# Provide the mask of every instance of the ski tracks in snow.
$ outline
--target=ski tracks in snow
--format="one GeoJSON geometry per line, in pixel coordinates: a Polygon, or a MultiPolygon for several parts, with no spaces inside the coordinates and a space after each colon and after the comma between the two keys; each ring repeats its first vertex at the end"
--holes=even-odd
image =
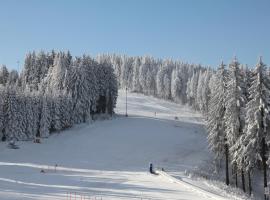
{"type": "Polygon", "coordinates": [[[180,179],[178,179],[174,177],[163,171],[157,171],[159,175],[160,175],[168,179],[172,182],[177,184],[181,187],[185,187],[188,190],[192,192],[194,192],[205,197],[205,198],[219,200],[226,200],[228,199],[224,197],[207,191],[189,183],[184,181],[180,179]]]}

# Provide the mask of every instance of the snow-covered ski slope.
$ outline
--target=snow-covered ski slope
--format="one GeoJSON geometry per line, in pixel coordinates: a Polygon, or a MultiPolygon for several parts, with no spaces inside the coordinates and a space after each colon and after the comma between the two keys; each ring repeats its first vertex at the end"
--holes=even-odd
{"type": "Polygon", "coordinates": [[[0,200],[28,199],[48,200],[95,199],[132,199],[181,200],[232,199],[235,197],[223,197],[218,190],[211,187],[202,187],[200,183],[193,181],[184,175],[184,171],[204,164],[212,157],[207,148],[206,134],[200,115],[186,107],[169,102],[137,94],[128,94],[128,118],[124,117],[125,111],[125,92],[120,91],[116,111],[119,115],[111,120],[79,125],[71,129],[42,140],[42,144],[37,144],[30,142],[19,142],[20,150],[7,149],[6,143],[0,143],[0,200]],[[169,173],[163,173],[158,176],[148,174],[148,168],[150,161],[157,167],[162,167],[169,173]],[[178,180],[170,176],[172,174],[177,174],[178,180]]]}

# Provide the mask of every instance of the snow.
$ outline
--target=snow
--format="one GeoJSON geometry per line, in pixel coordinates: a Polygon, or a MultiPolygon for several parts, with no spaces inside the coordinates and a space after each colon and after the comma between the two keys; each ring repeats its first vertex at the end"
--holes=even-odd
{"type": "Polygon", "coordinates": [[[235,196],[222,193],[206,181],[198,181],[188,176],[184,171],[190,171],[211,161],[212,156],[207,147],[207,137],[203,121],[200,114],[191,110],[187,107],[163,100],[132,93],[128,93],[128,117],[124,117],[125,111],[125,92],[120,90],[116,110],[117,116],[111,120],[94,122],[96,123],[78,125],[70,129],[42,140],[42,145],[30,142],[19,142],[20,149],[16,150],[7,148],[7,143],[0,143],[0,200],[31,199],[46,200],[50,199],[59,200],[75,199],[146,199],[161,200],[192,199],[196,200],[217,199],[242,199],[235,196]],[[148,174],[148,166],[151,161],[157,169],[163,167],[167,173],[161,172],[159,176],[148,174]]]}

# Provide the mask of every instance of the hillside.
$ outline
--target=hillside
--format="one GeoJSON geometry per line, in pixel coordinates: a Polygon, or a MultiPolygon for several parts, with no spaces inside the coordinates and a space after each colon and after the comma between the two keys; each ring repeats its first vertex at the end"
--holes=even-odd
{"type": "Polygon", "coordinates": [[[0,197],[5,200],[26,199],[37,199],[41,200],[58,199],[75,199],[151,199],[201,199],[236,199],[231,196],[223,197],[223,192],[204,181],[194,180],[186,176],[184,172],[206,165],[212,160],[212,156],[207,147],[206,134],[201,115],[184,106],[169,102],[137,94],[128,94],[128,118],[124,117],[125,111],[125,93],[120,90],[116,111],[117,115],[112,120],[102,121],[91,124],[82,124],[42,140],[42,144],[37,144],[30,142],[19,142],[20,150],[7,149],[6,143],[0,143],[0,197]],[[158,168],[163,167],[167,173],[156,176],[148,173],[148,168],[150,161],[158,168]],[[170,176],[174,175],[177,179],[170,176]]]}

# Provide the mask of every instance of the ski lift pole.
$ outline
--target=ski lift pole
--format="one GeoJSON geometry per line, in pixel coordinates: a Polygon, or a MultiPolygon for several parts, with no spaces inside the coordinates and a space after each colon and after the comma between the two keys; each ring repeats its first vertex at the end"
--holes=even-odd
{"type": "Polygon", "coordinates": [[[124,116],[128,117],[127,110],[127,86],[126,88],[126,115],[124,116]]]}

